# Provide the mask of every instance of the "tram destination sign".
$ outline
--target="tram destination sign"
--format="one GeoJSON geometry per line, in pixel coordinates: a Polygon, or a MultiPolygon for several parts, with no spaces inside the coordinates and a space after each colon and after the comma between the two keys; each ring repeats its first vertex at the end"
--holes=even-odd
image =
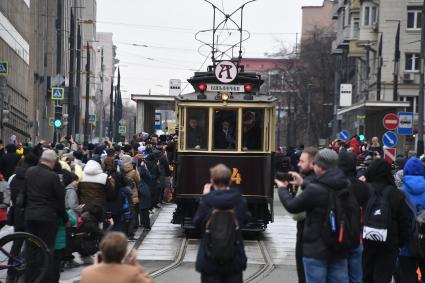
{"type": "Polygon", "coordinates": [[[207,91],[216,92],[228,92],[241,93],[245,92],[244,89],[244,85],[240,85],[222,84],[207,84],[207,91]]]}

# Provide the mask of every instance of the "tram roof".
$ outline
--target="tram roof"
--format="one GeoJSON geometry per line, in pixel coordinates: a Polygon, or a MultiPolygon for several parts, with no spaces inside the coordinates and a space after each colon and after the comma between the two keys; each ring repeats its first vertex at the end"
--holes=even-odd
{"type": "MultiPolygon", "coordinates": [[[[176,100],[182,102],[196,102],[200,103],[204,102],[213,103],[218,103],[223,102],[219,96],[222,93],[218,92],[207,91],[203,93],[207,97],[203,99],[197,98],[201,93],[197,92],[182,94],[175,97],[176,100]]],[[[228,104],[237,103],[273,103],[277,100],[275,96],[269,95],[258,94],[252,93],[252,100],[245,99],[244,97],[247,93],[233,93],[227,101],[228,104]]]]}

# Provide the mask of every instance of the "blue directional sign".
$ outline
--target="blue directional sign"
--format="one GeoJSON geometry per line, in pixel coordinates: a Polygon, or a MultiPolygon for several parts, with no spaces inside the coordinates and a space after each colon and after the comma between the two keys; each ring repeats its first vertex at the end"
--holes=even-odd
{"type": "Polygon", "coordinates": [[[344,130],[340,132],[339,135],[339,139],[343,141],[345,141],[349,139],[350,137],[350,135],[348,131],[346,130],[344,130]]]}
{"type": "Polygon", "coordinates": [[[160,112],[155,112],[155,122],[154,126],[155,130],[159,130],[161,129],[162,117],[160,112]]]}
{"type": "Polygon", "coordinates": [[[51,95],[52,93],[51,99],[54,100],[64,100],[65,88],[57,87],[52,87],[51,90],[51,95]]]}
{"type": "Polygon", "coordinates": [[[399,112],[398,115],[399,121],[399,125],[397,129],[398,136],[399,135],[413,135],[413,124],[414,116],[413,112],[399,112]]]}
{"type": "Polygon", "coordinates": [[[391,131],[387,131],[383,136],[383,138],[382,139],[385,146],[388,147],[392,148],[396,146],[398,141],[397,135],[393,132],[391,131]]]}
{"type": "Polygon", "coordinates": [[[0,61],[0,75],[2,75],[7,76],[9,72],[9,65],[7,61],[0,61]]]}

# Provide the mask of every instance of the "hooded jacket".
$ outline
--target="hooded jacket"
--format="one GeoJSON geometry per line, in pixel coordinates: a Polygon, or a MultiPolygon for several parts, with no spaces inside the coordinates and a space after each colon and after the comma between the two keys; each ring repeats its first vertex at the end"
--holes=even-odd
{"type": "MultiPolygon", "coordinates": [[[[247,220],[248,213],[246,200],[242,196],[239,190],[235,188],[232,188],[228,190],[215,190],[203,196],[201,200],[196,213],[193,219],[193,224],[204,232],[207,220],[208,220],[213,208],[222,209],[234,209],[240,226],[243,226],[247,220]]],[[[243,241],[240,241],[238,252],[234,259],[230,262],[223,265],[218,263],[207,257],[204,242],[204,236],[201,240],[196,262],[196,270],[201,273],[206,274],[235,274],[241,272],[246,269],[247,259],[244,249],[243,241]]]]}
{"type": "Polygon", "coordinates": [[[372,162],[367,169],[365,177],[369,185],[379,193],[389,186],[391,187],[391,191],[389,195],[389,202],[391,210],[392,223],[388,230],[387,242],[383,243],[366,240],[364,242],[365,251],[368,252],[369,249],[379,248],[381,247],[386,250],[391,249],[397,249],[402,247],[406,241],[408,236],[408,209],[403,192],[397,189],[396,189],[390,165],[383,159],[377,159],[372,162]]]}
{"type": "Polygon", "coordinates": [[[86,205],[86,209],[95,206],[99,206],[103,208],[105,206],[106,198],[106,188],[107,174],[103,173],[101,166],[99,163],[93,160],[89,160],[86,165],[85,165],[82,178],[79,184],[80,202],[86,205]]]}
{"type": "Polygon", "coordinates": [[[8,144],[6,147],[7,152],[0,160],[0,173],[4,176],[5,180],[8,180],[14,173],[17,165],[21,157],[20,155],[16,153],[16,146],[13,144],[8,144]]]}
{"type": "MultiPolygon", "coordinates": [[[[418,207],[421,209],[425,209],[425,188],[424,167],[421,161],[417,158],[410,158],[407,162],[404,167],[404,174],[402,187],[402,191],[409,200],[413,205],[414,207],[418,207]]],[[[400,255],[403,256],[410,256],[407,243],[402,249],[400,255]]],[[[409,218],[410,220],[413,216],[409,210],[409,218]]]]}
{"type": "Polygon", "coordinates": [[[325,221],[327,211],[329,194],[328,190],[331,189],[337,191],[346,188],[349,183],[347,179],[339,168],[331,168],[322,175],[317,177],[304,189],[303,193],[293,198],[286,188],[279,188],[279,194],[280,200],[287,211],[291,213],[298,213],[306,210],[307,215],[305,221],[303,235],[303,256],[319,259],[327,260],[345,257],[345,255],[335,253],[329,250],[323,241],[321,236],[322,226],[325,221]]]}
{"type": "Polygon", "coordinates": [[[124,163],[124,171],[126,175],[132,182],[132,203],[134,204],[138,204],[139,202],[139,196],[138,189],[140,185],[140,176],[138,172],[133,168],[133,164],[130,162],[126,162],[128,163],[124,163]]]}
{"type": "Polygon", "coordinates": [[[348,178],[351,183],[351,188],[356,199],[358,203],[361,207],[365,208],[370,195],[368,187],[365,183],[361,181],[356,177],[357,173],[356,166],[356,156],[349,152],[341,152],[339,155],[338,166],[344,173],[344,175],[348,178]]]}

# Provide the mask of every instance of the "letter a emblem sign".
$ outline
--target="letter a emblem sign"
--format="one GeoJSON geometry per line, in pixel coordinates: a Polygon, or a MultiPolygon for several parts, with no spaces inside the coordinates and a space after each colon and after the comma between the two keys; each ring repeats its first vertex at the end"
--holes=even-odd
{"type": "Polygon", "coordinates": [[[237,74],[238,74],[236,65],[233,62],[229,61],[223,61],[218,64],[217,65],[215,69],[215,75],[218,80],[223,83],[229,83],[233,81],[237,76],[237,74]]]}

